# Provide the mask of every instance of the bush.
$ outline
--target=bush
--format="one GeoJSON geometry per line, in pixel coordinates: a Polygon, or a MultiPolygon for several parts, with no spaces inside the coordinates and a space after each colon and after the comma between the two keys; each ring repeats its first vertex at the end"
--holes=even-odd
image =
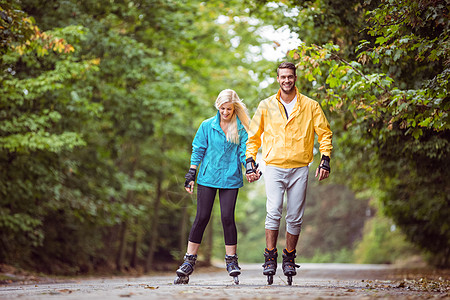
{"type": "Polygon", "coordinates": [[[418,250],[408,242],[406,240],[405,236],[393,222],[393,221],[384,216],[378,211],[374,217],[365,224],[364,229],[364,235],[362,240],[357,245],[354,252],[355,263],[388,264],[393,263],[401,258],[403,259],[408,256],[417,255],[418,250]]]}

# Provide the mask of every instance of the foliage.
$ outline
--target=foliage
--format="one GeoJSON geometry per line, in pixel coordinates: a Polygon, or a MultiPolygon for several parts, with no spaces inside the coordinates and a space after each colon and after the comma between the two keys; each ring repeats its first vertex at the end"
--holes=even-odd
{"type": "Polygon", "coordinates": [[[247,57],[248,46],[260,43],[252,33],[255,28],[242,10],[240,1],[231,2],[225,7],[222,2],[144,0],[140,1],[52,2],[25,0],[1,4],[2,33],[5,38],[3,61],[0,139],[1,193],[0,217],[1,261],[52,273],[69,274],[93,271],[112,266],[119,271],[132,268],[149,270],[155,255],[161,261],[168,261],[185,252],[186,232],[196,205],[183,190],[184,173],[188,167],[191,141],[200,122],[214,113],[213,101],[221,89],[234,88],[248,105],[258,92],[250,70],[268,68],[262,62],[254,64],[247,57]]]}
{"type": "Polygon", "coordinates": [[[314,176],[318,164],[313,164],[310,168],[307,197],[307,208],[304,219],[304,224],[299,245],[299,253],[308,258],[312,258],[313,262],[325,262],[327,256],[329,262],[336,262],[339,260],[348,260],[344,262],[351,262],[351,255],[345,254],[351,251],[359,240],[361,240],[363,234],[362,229],[372,213],[368,205],[367,199],[359,199],[355,197],[354,193],[344,186],[337,184],[332,184],[324,185],[320,184],[314,176]],[[317,261],[318,257],[322,257],[317,261]]]}
{"type": "MultiPolygon", "coordinates": [[[[14,261],[21,261],[24,255],[27,262],[31,260],[30,247],[40,247],[45,237],[45,218],[50,214],[61,209],[61,178],[68,169],[67,163],[57,157],[87,144],[79,132],[63,127],[70,121],[66,119],[69,111],[72,118],[87,118],[96,113],[97,107],[85,105],[80,99],[75,99],[66,92],[65,88],[70,87],[74,81],[84,79],[88,74],[97,70],[95,61],[85,60],[74,60],[66,49],[73,49],[72,45],[65,42],[65,35],[82,36],[82,30],[78,27],[69,27],[62,30],[42,32],[34,25],[34,33],[28,36],[32,43],[18,39],[8,47],[12,50],[2,56],[3,71],[1,76],[3,97],[0,101],[1,118],[0,135],[0,161],[2,166],[0,192],[1,197],[0,222],[3,242],[0,257],[14,261]],[[46,48],[54,39],[52,54],[46,48]],[[46,64],[39,60],[46,54],[46,64]],[[28,71],[33,68],[33,72],[28,71]]],[[[33,22],[28,21],[16,26],[29,26],[33,22]]],[[[22,13],[18,11],[17,15],[23,18],[22,13]]]]}
{"type": "Polygon", "coordinates": [[[401,233],[401,232],[390,219],[382,216],[379,211],[374,217],[365,224],[363,237],[354,250],[355,262],[360,263],[383,264],[392,264],[413,255],[417,253],[417,250],[409,243],[405,239],[405,235],[401,233]]]}
{"type": "MultiPolygon", "coordinates": [[[[243,193],[239,192],[236,213],[236,220],[238,232],[238,247],[237,251],[240,261],[247,262],[259,263],[263,260],[263,256],[265,245],[265,231],[264,227],[266,212],[266,198],[263,177],[259,181],[252,183],[246,183],[241,190],[244,191],[247,198],[243,197],[243,193]]],[[[219,257],[223,257],[224,251],[220,248],[220,252],[215,250],[221,254],[219,257]]],[[[217,225],[214,227],[218,227],[221,225],[217,225]]]]}
{"type": "Polygon", "coordinates": [[[304,79],[312,83],[312,96],[323,100],[332,112],[338,115],[343,127],[339,143],[347,149],[340,158],[350,162],[340,170],[351,176],[353,186],[358,189],[380,189],[385,192],[379,199],[383,202],[385,211],[403,230],[410,240],[439,257],[437,265],[447,265],[450,246],[448,233],[449,207],[449,193],[447,181],[436,178],[447,178],[448,170],[441,168],[449,158],[448,144],[449,124],[449,97],[447,92],[449,76],[448,62],[449,24],[445,16],[449,11],[442,0],[427,4],[423,1],[384,1],[376,8],[367,12],[369,24],[367,31],[369,38],[359,41],[357,60],[350,61],[345,58],[346,51],[331,42],[321,46],[303,44],[291,53],[304,79]],[[437,177],[426,175],[430,169],[437,177]],[[442,241],[437,245],[429,241],[442,241]]]}
{"type": "Polygon", "coordinates": [[[300,261],[306,263],[350,263],[354,262],[353,253],[353,249],[342,248],[339,250],[323,252],[319,249],[314,250],[314,256],[304,258],[300,258],[300,261]]]}
{"type": "Polygon", "coordinates": [[[67,53],[75,51],[74,50],[73,46],[65,42],[64,38],[56,37],[50,33],[43,32],[35,25],[34,18],[29,16],[17,7],[17,3],[2,0],[0,10],[0,25],[1,33],[0,37],[1,41],[0,53],[3,54],[7,53],[7,49],[10,48],[20,54],[24,54],[25,51],[35,50],[39,56],[48,54],[50,50],[67,53]]]}
{"type": "MultiPolygon", "coordinates": [[[[195,200],[183,191],[182,181],[189,164],[190,144],[200,122],[215,113],[213,102],[219,91],[225,88],[235,89],[252,112],[259,101],[275,91],[276,82],[266,90],[259,88],[259,83],[273,77],[277,63],[263,60],[258,47],[267,41],[259,37],[259,30],[267,25],[288,27],[305,41],[288,57],[299,67],[299,82],[302,92],[320,101],[329,116],[335,136],[332,166],[335,183],[329,186],[310,186],[311,215],[316,215],[304,229],[305,253],[317,261],[332,260],[349,261],[351,248],[360,236],[365,199],[374,198],[381,201],[384,210],[413,242],[433,254],[437,265],[448,265],[449,199],[447,162],[449,157],[448,86],[448,9],[443,1],[401,1],[295,0],[277,2],[260,0],[200,1],[116,0],[46,2],[34,0],[0,1],[1,63],[0,140],[0,261],[60,274],[81,273],[114,267],[119,272],[131,268],[149,270],[155,258],[166,261],[181,257],[185,250],[187,230],[195,213],[195,200]],[[342,183],[363,195],[356,198],[343,188],[342,183]],[[329,231],[322,245],[318,239],[322,231],[329,231]],[[351,214],[358,215],[350,227],[346,227],[351,214]],[[333,209],[324,215],[323,208],[331,205],[333,209]],[[331,254],[328,249],[338,250],[338,254],[331,254]]],[[[239,198],[237,218],[242,259],[259,261],[264,241],[265,198],[258,185],[242,188],[239,198]]],[[[214,225],[216,254],[223,250],[221,228],[214,225]]]]}

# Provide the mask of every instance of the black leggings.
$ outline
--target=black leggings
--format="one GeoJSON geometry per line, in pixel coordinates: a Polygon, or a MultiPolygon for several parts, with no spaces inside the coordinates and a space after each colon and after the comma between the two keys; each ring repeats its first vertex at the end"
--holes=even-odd
{"type": "Polygon", "coordinates": [[[234,215],[236,202],[238,193],[238,189],[220,189],[199,185],[197,186],[197,213],[189,235],[189,241],[195,243],[200,244],[206,227],[210,219],[211,214],[217,190],[219,190],[219,194],[221,214],[221,218],[224,235],[225,245],[237,245],[237,232],[234,215]]]}

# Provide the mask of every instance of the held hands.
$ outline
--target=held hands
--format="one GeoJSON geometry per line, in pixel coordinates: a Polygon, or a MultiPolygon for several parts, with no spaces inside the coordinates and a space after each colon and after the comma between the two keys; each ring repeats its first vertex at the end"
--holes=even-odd
{"type": "Polygon", "coordinates": [[[322,158],[318,168],[317,169],[315,174],[315,178],[319,176],[318,180],[320,181],[329,177],[330,171],[331,171],[330,166],[330,157],[325,155],[322,155],[322,158]]]}
{"type": "Polygon", "coordinates": [[[250,183],[258,180],[262,174],[258,168],[258,163],[257,165],[252,157],[251,157],[247,159],[246,160],[246,177],[248,181],[250,183]]]}
{"type": "Polygon", "coordinates": [[[188,172],[185,176],[186,181],[185,182],[184,187],[185,185],[185,190],[191,194],[192,194],[194,189],[194,185],[196,173],[196,169],[194,168],[190,168],[188,172]]]}

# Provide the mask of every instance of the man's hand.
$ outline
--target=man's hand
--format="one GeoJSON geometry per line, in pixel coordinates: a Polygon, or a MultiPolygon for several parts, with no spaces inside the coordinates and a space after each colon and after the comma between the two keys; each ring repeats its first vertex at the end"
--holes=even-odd
{"type": "Polygon", "coordinates": [[[255,173],[246,174],[246,177],[249,183],[253,182],[259,180],[261,176],[261,173],[258,168],[255,173]]]}
{"type": "Polygon", "coordinates": [[[246,160],[246,177],[248,181],[250,183],[258,180],[262,174],[258,168],[258,163],[257,165],[252,157],[251,157],[246,160]]]}
{"type": "Polygon", "coordinates": [[[317,169],[315,174],[315,178],[319,176],[318,180],[320,181],[329,177],[330,171],[331,171],[330,166],[330,157],[326,156],[327,155],[322,155],[322,158],[318,168],[317,169]]]}
{"type": "Polygon", "coordinates": [[[185,176],[186,181],[185,182],[184,187],[185,185],[185,190],[191,194],[193,193],[194,187],[195,178],[196,172],[196,168],[193,168],[191,167],[188,172],[185,176]]]}

